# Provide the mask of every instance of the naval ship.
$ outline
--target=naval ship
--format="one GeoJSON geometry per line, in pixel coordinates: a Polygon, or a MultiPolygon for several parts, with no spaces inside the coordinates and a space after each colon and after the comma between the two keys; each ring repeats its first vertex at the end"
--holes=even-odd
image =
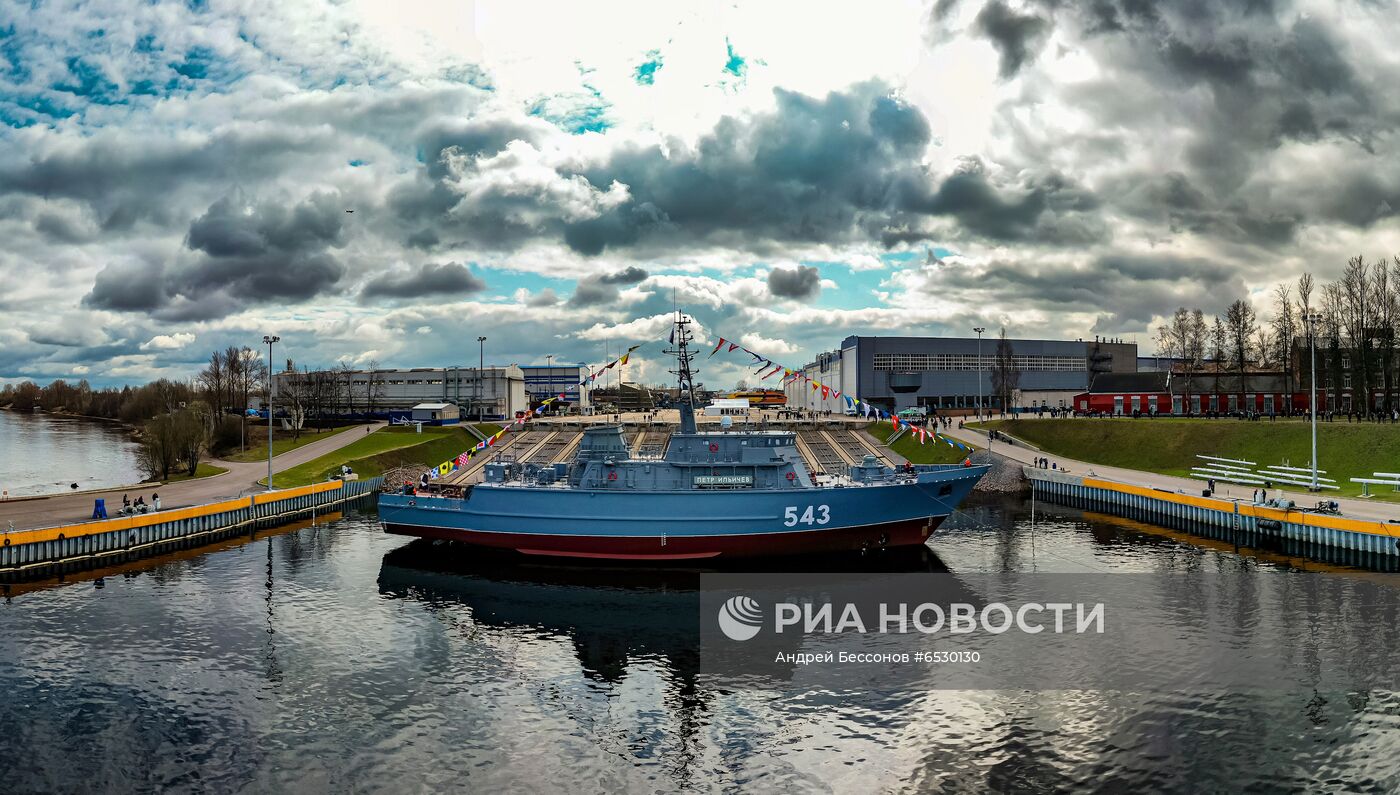
{"type": "Polygon", "coordinates": [[[661,458],[633,457],[618,423],[586,428],[573,462],[542,466],[520,463],[503,456],[484,465],[484,482],[458,489],[418,490],[380,495],[378,516],[386,532],[514,551],[524,555],[613,560],[675,561],[867,550],[922,545],[962,501],[989,467],[968,464],[885,467],[872,455],[843,474],[813,476],[799,453],[793,431],[696,429],[690,319],[678,313],[673,346],[665,352],[675,356],[681,422],[661,458]]]}

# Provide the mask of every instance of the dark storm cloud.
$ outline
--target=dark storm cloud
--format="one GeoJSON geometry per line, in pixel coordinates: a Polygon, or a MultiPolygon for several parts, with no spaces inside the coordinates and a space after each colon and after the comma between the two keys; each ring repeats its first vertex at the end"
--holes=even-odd
{"type": "Polygon", "coordinates": [[[105,131],[88,138],[62,142],[47,152],[24,159],[12,158],[0,159],[0,193],[81,200],[91,206],[105,229],[125,229],[141,217],[164,222],[182,216],[183,210],[171,198],[192,182],[245,183],[275,177],[294,162],[302,162],[333,150],[334,135],[326,129],[302,130],[261,126],[250,128],[240,126],[206,136],[168,139],[155,146],[147,137],[105,131]]]}
{"type": "MultiPolygon", "coordinates": [[[[1287,2],[1205,3],[1188,0],[1149,3],[1138,0],[1105,0],[1085,4],[1052,5],[1055,22],[1083,32],[1083,45],[1105,75],[1101,81],[1069,89],[1066,99],[1097,122],[1095,133],[1057,140],[1057,147],[1080,150],[1087,159],[1112,147],[1132,152],[1144,123],[1180,130],[1183,157],[1174,172],[1113,173],[1096,183],[1098,198],[1112,210],[1163,224],[1163,231],[1192,233],[1233,243],[1275,247],[1290,244],[1307,224],[1332,220],[1363,227],[1385,216],[1391,192],[1383,187],[1400,181],[1400,160],[1382,157],[1369,173],[1339,181],[1326,193],[1354,197],[1343,204],[1298,200],[1318,187],[1288,173],[1260,174],[1275,151],[1290,144],[1326,141],[1351,148],[1357,158],[1372,159],[1378,144],[1400,120],[1400,107],[1377,78],[1393,68],[1360,70],[1357,53],[1323,15],[1304,14],[1287,2]],[[1156,108],[1142,105],[1143,90],[1155,92],[1156,108]],[[1270,188],[1257,188],[1264,175],[1270,188]]],[[[1373,13],[1364,3],[1344,13],[1373,13]]]]}
{"type": "Polygon", "coordinates": [[[1052,27],[1048,20],[1033,14],[1019,14],[1000,0],[991,0],[979,12],[974,23],[975,27],[993,43],[1000,56],[1000,73],[1003,78],[1013,77],[1024,64],[1033,59],[1052,27]]]}
{"type": "Polygon", "coordinates": [[[1252,207],[1242,200],[1218,201],[1193,184],[1187,176],[1179,172],[1169,172],[1164,174],[1127,174],[1110,183],[1116,193],[1121,187],[1119,209],[1133,216],[1156,223],[1173,232],[1187,232],[1235,241],[1279,245],[1291,241],[1303,218],[1295,211],[1268,211],[1252,207]]]}
{"type": "MultiPolygon", "coordinates": [[[[778,248],[785,243],[835,243],[898,234],[913,239],[928,239],[927,221],[944,218],[961,222],[964,234],[1011,241],[1034,235],[1049,243],[1079,243],[1104,237],[1103,225],[1086,216],[1094,211],[1093,197],[1063,176],[1026,169],[1009,184],[997,184],[980,172],[955,174],[943,184],[921,164],[932,134],[926,117],[891,95],[885,87],[871,83],[818,98],[776,90],[776,111],[746,119],[726,117],[694,147],[625,146],[581,172],[560,172],[561,179],[583,179],[598,194],[625,185],[626,200],[602,205],[586,219],[574,220],[553,193],[571,192],[527,187],[483,199],[479,192],[468,210],[457,204],[449,220],[443,215],[461,188],[451,181],[420,178],[396,188],[391,203],[402,214],[410,211],[438,219],[436,240],[507,249],[556,234],[576,252],[594,256],[610,249],[632,248],[640,252],[664,251],[679,246],[726,246],[758,251],[778,248]],[[517,220],[518,207],[529,207],[529,222],[517,220]]],[[[505,146],[518,130],[477,131],[474,147],[505,146]]],[[[587,287],[575,301],[605,302],[605,292],[587,287]]]]}
{"type": "Polygon", "coordinates": [[[924,193],[927,184],[919,180],[906,184],[906,203],[910,209],[935,216],[952,216],[964,229],[989,239],[1009,241],[1031,239],[1044,243],[1094,242],[1107,236],[1107,230],[1091,214],[1099,205],[1092,194],[1059,174],[1049,174],[1033,178],[1017,191],[999,191],[988,179],[980,162],[968,161],[929,195],[924,193]],[[1079,222],[1071,222],[1071,216],[1079,216],[1079,222]]]}
{"type": "Polygon", "coordinates": [[[768,274],[767,283],[769,292],[776,297],[801,300],[814,299],[820,292],[820,275],[817,267],[801,266],[794,269],[776,268],[768,274]]]}
{"type": "Polygon", "coordinates": [[[429,176],[436,179],[446,175],[443,159],[444,152],[454,150],[470,156],[492,155],[504,150],[512,141],[538,142],[553,133],[554,128],[544,122],[532,119],[493,117],[480,118],[458,118],[438,120],[426,126],[419,136],[418,145],[423,154],[429,176]]]}
{"type": "Polygon", "coordinates": [[[167,298],[162,285],[163,267],[158,263],[137,260],[113,263],[106,266],[97,275],[93,288],[83,300],[84,304],[95,308],[119,311],[144,312],[153,310],[165,304],[167,298]]]}
{"type": "MultiPolygon", "coordinates": [[[[601,306],[614,304],[620,296],[619,286],[638,284],[646,280],[650,274],[640,267],[630,266],[621,271],[591,276],[578,280],[574,292],[567,303],[571,306],[578,307],[601,306]]],[[[536,299],[543,300],[546,292],[553,296],[552,290],[539,293],[536,299]]]]}
{"type": "Polygon", "coordinates": [[[539,292],[528,297],[525,302],[526,306],[534,308],[540,308],[554,306],[558,304],[560,299],[552,288],[545,288],[539,292]]]}
{"type": "Polygon", "coordinates": [[[465,265],[453,262],[440,264],[427,263],[414,270],[408,269],[389,272],[371,279],[362,289],[361,300],[366,301],[380,297],[393,298],[413,298],[433,296],[455,296],[479,292],[486,289],[486,283],[478,277],[465,265]]]}
{"type": "Polygon", "coordinates": [[[595,280],[580,280],[568,302],[570,306],[581,307],[596,306],[610,304],[618,299],[619,293],[615,286],[604,284],[595,280]]]}
{"type": "Polygon", "coordinates": [[[1220,312],[1234,299],[1246,297],[1248,292],[1239,269],[1230,264],[1196,258],[1162,255],[1105,254],[1080,265],[1040,265],[1000,262],[981,269],[941,267],[936,276],[940,284],[996,297],[998,303],[1023,307],[1035,307],[1050,312],[1094,313],[1100,315],[1098,331],[1116,332],[1140,327],[1180,306],[1200,307],[1208,313],[1220,312]]]}
{"type": "MultiPolygon", "coordinates": [[[[417,144],[424,166],[422,174],[393,188],[388,198],[389,209],[403,221],[415,224],[439,220],[461,199],[444,181],[450,178],[447,155],[476,157],[497,155],[515,140],[534,144],[554,133],[554,127],[535,119],[492,116],[483,118],[453,118],[436,120],[427,124],[418,136],[417,144]]],[[[510,222],[503,218],[482,219],[482,225],[474,231],[474,239],[485,242],[506,241],[531,234],[530,227],[510,222]]],[[[418,228],[409,234],[407,243],[415,248],[432,249],[442,242],[439,231],[428,228],[418,228]]]]}
{"type": "Polygon", "coordinates": [[[272,301],[297,301],[309,299],[336,286],[346,270],[328,250],[342,245],[343,201],[335,195],[318,192],[295,206],[267,203],[251,206],[229,199],[219,200],[191,224],[186,240],[188,252],[170,264],[114,263],[101,271],[83,304],[96,308],[124,311],[149,311],[160,317],[173,320],[205,319],[224,315],[250,305],[272,301]]]}
{"type": "Polygon", "coordinates": [[[634,266],[630,266],[621,271],[600,276],[598,280],[602,283],[615,285],[622,284],[633,284],[643,282],[648,276],[648,271],[634,266]]]}

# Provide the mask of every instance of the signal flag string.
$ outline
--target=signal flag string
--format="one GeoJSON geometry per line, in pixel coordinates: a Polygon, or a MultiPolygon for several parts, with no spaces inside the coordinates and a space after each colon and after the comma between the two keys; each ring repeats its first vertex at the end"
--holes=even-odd
{"type": "MultiPolygon", "coordinates": [[[[428,470],[429,479],[435,479],[445,476],[465,466],[476,454],[492,447],[512,428],[525,425],[532,418],[542,414],[548,406],[560,400],[565,399],[570,388],[544,400],[532,411],[528,411],[500,429],[493,435],[481,441],[471,449],[428,470]]],[[[605,365],[600,366],[570,389],[576,389],[588,385],[607,372],[617,366],[625,366],[633,352],[643,346],[640,344],[629,347],[625,353],[605,365]]]]}
{"type": "Polygon", "coordinates": [[[888,420],[896,431],[902,425],[919,439],[922,445],[931,437],[935,443],[940,440],[955,448],[966,451],[971,449],[966,445],[945,435],[900,420],[898,416],[875,405],[866,400],[843,393],[838,389],[811,378],[800,370],[787,367],[742,345],[721,336],[710,354],[711,358],[723,348],[727,354],[740,350],[752,357],[749,366],[757,367],[755,374],[764,373],[760,380],[765,380],[782,372],[781,384],[787,386],[799,381],[809,384],[813,392],[820,392],[823,400],[831,399],[844,400],[847,408],[859,410],[864,417],[888,420]]]}

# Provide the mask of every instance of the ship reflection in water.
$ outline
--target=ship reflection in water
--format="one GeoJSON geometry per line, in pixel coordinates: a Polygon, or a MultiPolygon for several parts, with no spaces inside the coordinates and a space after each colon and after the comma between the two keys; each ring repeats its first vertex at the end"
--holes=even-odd
{"type": "MultiPolygon", "coordinates": [[[[436,612],[467,608],[476,631],[512,634],[525,629],[569,640],[585,675],[614,683],[624,678],[629,659],[664,659],[672,673],[692,687],[698,670],[700,627],[700,577],[708,569],[693,569],[557,564],[421,540],[385,555],[379,578],[380,592],[389,597],[418,600],[436,612]]],[[[715,570],[724,572],[809,573],[945,572],[949,571],[928,547],[911,547],[866,554],[812,555],[781,559],[736,561],[715,570]]],[[[796,651],[801,641],[794,633],[789,651],[796,651]]]]}
{"type": "MultiPolygon", "coordinates": [[[[1391,690],[1340,692],[1305,687],[1252,691],[943,690],[916,676],[860,691],[805,686],[811,669],[771,670],[765,680],[739,686],[721,684],[699,663],[697,570],[555,565],[480,556],[386,535],[371,515],[351,514],[339,519],[67,583],[34,584],[0,597],[0,766],[7,792],[146,791],[572,792],[679,791],[1044,791],[1397,790],[1400,700],[1391,690]]],[[[1300,574],[1293,561],[1218,548],[1133,523],[1040,505],[1032,534],[1029,504],[981,497],[949,521],[926,550],[789,562],[777,568],[803,572],[950,572],[961,584],[1002,572],[1064,571],[1125,572],[1229,571],[1244,592],[1264,591],[1300,574]]],[[[1316,576],[1375,576],[1333,570],[1316,576]]]]}

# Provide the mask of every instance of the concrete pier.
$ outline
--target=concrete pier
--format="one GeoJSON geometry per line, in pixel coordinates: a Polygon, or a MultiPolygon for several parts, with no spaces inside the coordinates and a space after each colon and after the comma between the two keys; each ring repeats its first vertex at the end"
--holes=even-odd
{"type": "Polygon", "coordinates": [[[1400,524],[1256,504],[1236,498],[1225,499],[1118,482],[1088,475],[1026,467],[1024,471],[1037,499],[1162,525],[1243,547],[1267,547],[1318,560],[1390,571],[1400,569],[1400,524]]]}
{"type": "Polygon", "coordinates": [[[110,519],[0,533],[0,583],[33,579],[163,553],[174,549],[208,543],[243,532],[329,511],[332,507],[371,497],[381,485],[380,477],[363,481],[331,482],[255,494],[245,497],[151,513],[110,519]]]}

